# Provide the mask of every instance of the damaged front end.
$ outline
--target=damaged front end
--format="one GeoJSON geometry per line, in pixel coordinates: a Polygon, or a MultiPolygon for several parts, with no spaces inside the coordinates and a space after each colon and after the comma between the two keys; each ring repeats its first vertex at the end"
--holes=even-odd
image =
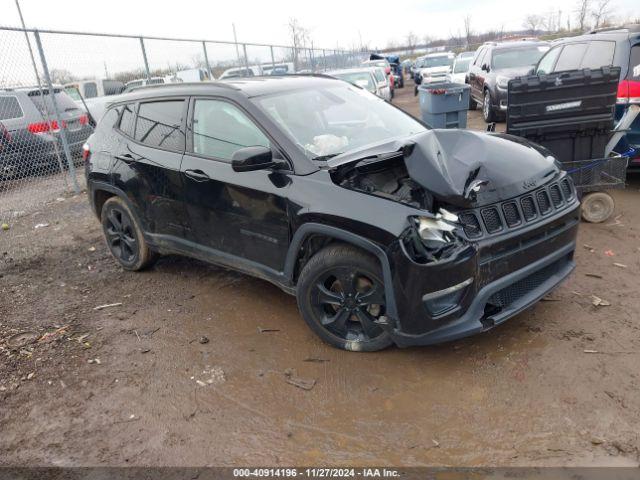
{"type": "Polygon", "coordinates": [[[414,216],[408,218],[409,227],[401,235],[400,239],[408,257],[417,263],[424,264],[446,260],[472,247],[462,234],[462,228],[456,215],[442,208],[434,217],[414,216]]]}
{"type": "Polygon", "coordinates": [[[553,156],[543,148],[516,137],[457,130],[432,130],[409,137],[338,156],[328,162],[332,180],[342,187],[394,201],[407,206],[406,222],[393,243],[387,246],[393,289],[398,311],[398,323],[393,333],[395,342],[400,346],[439,343],[490,329],[531,305],[560,283],[574,268],[573,255],[577,230],[579,202],[570,180],[559,168],[553,156]]]}

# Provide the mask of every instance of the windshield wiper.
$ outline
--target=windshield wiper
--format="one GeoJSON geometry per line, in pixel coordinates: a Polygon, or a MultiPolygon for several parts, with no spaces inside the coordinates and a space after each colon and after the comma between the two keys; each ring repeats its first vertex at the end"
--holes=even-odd
{"type": "Polygon", "coordinates": [[[336,153],[324,155],[313,157],[313,160],[320,161],[326,161],[336,156],[340,155],[345,152],[338,152],[340,153],[336,153]]]}

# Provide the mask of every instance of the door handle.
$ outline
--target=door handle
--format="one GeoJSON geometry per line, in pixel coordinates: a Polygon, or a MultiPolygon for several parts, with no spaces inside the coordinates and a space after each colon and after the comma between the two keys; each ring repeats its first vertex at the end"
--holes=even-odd
{"type": "Polygon", "coordinates": [[[195,170],[187,169],[189,170],[185,170],[185,175],[195,181],[201,182],[209,180],[210,178],[207,174],[200,170],[195,170]]]}
{"type": "Polygon", "coordinates": [[[127,154],[117,155],[115,157],[116,159],[122,161],[126,163],[130,163],[135,161],[135,159],[131,154],[125,153],[127,154]]]}

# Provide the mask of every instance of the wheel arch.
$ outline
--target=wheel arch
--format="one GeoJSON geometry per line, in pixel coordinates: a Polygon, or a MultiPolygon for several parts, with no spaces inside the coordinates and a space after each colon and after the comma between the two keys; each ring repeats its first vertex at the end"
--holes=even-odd
{"type": "Polygon", "coordinates": [[[296,286],[298,273],[305,264],[300,265],[300,260],[307,255],[307,249],[310,244],[315,249],[314,253],[330,243],[339,242],[352,245],[370,253],[375,256],[380,263],[385,287],[385,298],[387,305],[387,313],[392,325],[398,325],[398,317],[392,278],[390,263],[386,253],[379,245],[364,237],[336,227],[317,223],[306,223],[296,230],[288,250],[284,270],[284,276],[292,286],[296,286]],[[313,240],[318,240],[319,245],[313,245],[313,240]]]}

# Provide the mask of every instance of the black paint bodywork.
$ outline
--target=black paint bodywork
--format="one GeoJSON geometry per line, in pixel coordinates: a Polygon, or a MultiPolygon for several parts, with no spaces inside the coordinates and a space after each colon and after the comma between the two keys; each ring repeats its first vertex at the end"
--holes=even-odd
{"type": "Polygon", "coordinates": [[[147,88],[123,97],[117,105],[160,99],[185,99],[185,112],[181,128],[186,138],[186,152],[171,152],[147,147],[121,133],[116,124],[101,124],[89,141],[91,152],[86,168],[89,198],[97,215],[107,196],[117,195],[124,199],[137,219],[150,246],[162,253],[179,253],[239,270],[272,282],[287,292],[295,295],[297,276],[310,251],[312,240],[346,242],[370,252],[379,260],[384,278],[388,331],[399,346],[427,344],[454,339],[491,328],[540,299],[572,271],[578,217],[576,196],[564,197],[562,206],[542,215],[536,220],[496,233],[483,232],[480,238],[468,238],[461,227],[458,234],[466,246],[449,258],[426,264],[417,262],[407,251],[404,242],[411,216],[435,217],[433,211],[340,186],[334,179],[366,157],[390,151],[402,156],[418,182],[435,197],[436,204],[456,212],[478,215],[498,202],[520,197],[565,178],[545,151],[515,137],[452,131],[428,131],[411,138],[394,140],[324,162],[314,162],[251,101],[251,97],[293,89],[310,89],[336,81],[326,78],[289,76],[147,88]],[[191,154],[190,118],[195,97],[227,100],[243,110],[270,139],[274,153],[288,167],[246,172],[234,172],[231,163],[191,154]],[[487,299],[544,271],[551,264],[558,268],[499,310],[487,308],[487,299]],[[434,315],[422,297],[469,280],[453,307],[444,314],[434,315]],[[485,180],[486,192],[464,196],[465,179],[485,180]],[[451,168],[446,176],[442,164],[434,168],[443,158],[451,168]],[[432,171],[421,179],[420,165],[432,171]],[[205,177],[190,177],[188,171],[200,171],[205,177]],[[430,159],[432,149],[442,155],[430,159]],[[465,151],[464,144],[474,147],[465,151]]]}

